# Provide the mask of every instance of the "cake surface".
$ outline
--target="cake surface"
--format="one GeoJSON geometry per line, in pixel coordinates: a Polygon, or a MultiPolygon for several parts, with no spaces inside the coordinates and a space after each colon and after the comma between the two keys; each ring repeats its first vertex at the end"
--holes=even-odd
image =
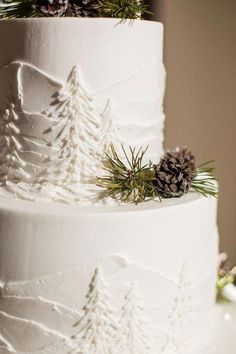
{"type": "Polygon", "coordinates": [[[202,354],[206,344],[202,336],[214,307],[218,238],[216,223],[217,200],[213,198],[206,198],[195,192],[188,193],[184,197],[135,205],[124,205],[108,199],[97,201],[96,175],[101,174],[104,155],[111,142],[119,149],[122,144],[139,148],[149,145],[146,158],[158,163],[163,152],[163,99],[165,84],[165,70],[163,64],[163,26],[159,23],[143,21],[123,22],[113,19],[44,19],[0,20],[0,142],[2,150],[0,156],[0,352],[24,354],[162,354],[202,354]]]}
{"type": "MultiPolygon", "coordinates": [[[[137,342],[137,353],[174,353],[175,346],[179,348],[181,354],[187,344],[188,353],[197,353],[195,333],[201,333],[201,329],[214,307],[215,299],[215,265],[217,261],[218,235],[215,221],[216,213],[216,203],[214,199],[201,197],[194,193],[179,200],[164,201],[162,204],[150,203],[137,206],[98,207],[79,207],[56,204],[52,207],[43,203],[35,203],[0,199],[0,265],[2,284],[2,296],[0,300],[0,313],[2,346],[8,354],[12,347],[16,353],[68,353],[79,348],[82,335],[92,330],[95,337],[99,334],[99,323],[105,322],[104,331],[111,331],[107,346],[112,345],[111,353],[116,353],[118,341],[130,331],[137,342]],[[118,340],[112,330],[114,325],[118,331],[123,331],[118,340]],[[134,327],[138,320],[138,332],[132,333],[132,324],[134,327]],[[147,347],[138,338],[144,336],[147,347]],[[80,325],[82,318],[86,324],[86,328],[80,325]],[[86,303],[92,305],[84,310],[86,303]],[[122,324],[123,315],[127,323],[122,324]],[[112,321],[109,315],[111,309],[112,321]]],[[[100,353],[95,341],[90,348],[91,352],[100,353]]],[[[126,352],[134,354],[135,350],[126,352]]]]}
{"type": "MultiPolygon", "coordinates": [[[[5,128],[0,135],[6,140],[9,134],[12,141],[3,141],[6,155],[0,156],[0,182],[6,185],[11,194],[19,194],[26,199],[37,199],[33,189],[29,190],[24,183],[34,183],[37,195],[39,189],[45,189],[43,197],[56,200],[69,197],[65,190],[59,190],[57,196],[48,185],[53,185],[55,193],[58,184],[66,186],[89,179],[91,175],[99,174],[99,162],[108,144],[112,142],[117,145],[149,146],[146,159],[152,159],[157,162],[163,153],[163,134],[164,116],[162,107],[165,84],[165,72],[162,59],[163,53],[163,26],[159,23],[138,21],[121,23],[116,19],[73,19],[36,19],[4,20],[0,22],[0,46],[3,53],[0,57],[0,109],[5,128]]],[[[78,195],[79,202],[84,198],[78,195]]],[[[82,189],[81,184],[76,189],[82,189]]]]}

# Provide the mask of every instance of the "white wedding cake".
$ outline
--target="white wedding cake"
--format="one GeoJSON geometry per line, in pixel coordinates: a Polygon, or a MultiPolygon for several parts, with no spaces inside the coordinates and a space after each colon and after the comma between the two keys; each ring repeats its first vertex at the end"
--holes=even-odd
{"type": "Polygon", "coordinates": [[[104,173],[102,162],[109,145],[140,148],[148,146],[144,160],[158,163],[163,153],[163,129],[164,125],[163,100],[165,85],[165,71],[163,63],[163,27],[160,23],[136,20],[131,22],[105,18],[30,18],[0,21],[0,282],[0,353],[61,354],[202,354],[210,345],[211,335],[205,333],[215,305],[215,288],[218,251],[218,237],[216,223],[217,200],[192,191],[182,197],[135,204],[120,203],[112,198],[95,198],[100,188],[96,183],[96,177],[104,173]]]}

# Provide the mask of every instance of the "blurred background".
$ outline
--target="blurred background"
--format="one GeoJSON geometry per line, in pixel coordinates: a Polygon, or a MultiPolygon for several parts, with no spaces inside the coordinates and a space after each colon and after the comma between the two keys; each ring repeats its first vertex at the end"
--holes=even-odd
{"type": "Polygon", "coordinates": [[[215,164],[218,168],[218,174],[220,185],[219,212],[218,220],[221,237],[220,249],[228,252],[232,262],[236,263],[236,128],[236,0],[150,0],[151,9],[155,14],[155,19],[165,24],[165,64],[167,71],[167,88],[165,101],[166,123],[166,147],[170,148],[178,145],[189,146],[197,156],[199,162],[204,162],[215,159],[215,164]]]}

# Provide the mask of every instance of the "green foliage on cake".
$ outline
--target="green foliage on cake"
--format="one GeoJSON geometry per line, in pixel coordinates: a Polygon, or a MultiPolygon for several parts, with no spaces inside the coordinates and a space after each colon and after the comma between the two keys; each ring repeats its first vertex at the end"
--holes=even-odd
{"type": "Polygon", "coordinates": [[[97,179],[98,185],[104,189],[102,196],[105,197],[111,197],[121,202],[134,203],[139,203],[149,199],[159,199],[159,193],[153,182],[155,175],[154,165],[150,162],[149,164],[144,164],[143,160],[146,150],[141,149],[137,151],[136,149],[130,147],[128,152],[122,145],[123,156],[121,158],[113,145],[112,144],[110,153],[106,155],[104,162],[104,168],[106,175],[97,179]]]}
{"type": "Polygon", "coordinates": [[[7,18],[12,19],[10,18],[14,18],[35,17],[35,9],[33,5],[34,5],[32,0],[18,0],[14,1],[2,0],[0,3],[0,19],[7,18]]]}
{"type": "Polygon", "coordinates": [[[115,147],[111,145],[110,152],[106,154],[104,161],[104,167],[105,175],[98,178],[96,183],[104,189],[102,193],[104,197],[111,197],[122,202],[133,203],[137,204],[144,201],[151,200],[157,200],[161,201],[162,198],[174,198],[181,197],[191,190],[194,190],[205,196],[218,197],[218,192],[215,175],[214,174],[214,167],[211,166],[212,161],[196,167],[194,155],[186,148],[177,148],[172,151],[167,151],[162,158],[159,164],[155,164],[151,161],[147,164],[143,163],[146,150],[131,148],[127,150],[122,145],[122,156],[120,156],[115,147]]]}
{"type": "Polygon", "coordinates": [[[144,0],[2,0],[0,3],[0,18],[10,18],[43,17],[109,17],[125,19],[137,19],[142,18],[143,14],[148,13],[149,15],[148,6],[144,0]]]}
{"type": "Polygon", "coordinates": [[[100,6],[99,11],[101,16],[106,17],[110,17],[126,19],[137,19],[142,18],[143,14],[151,14],[148,10],[149,5],[145,4],[145,1],[143,0],[99,0],[99,4],[100,6]]]}

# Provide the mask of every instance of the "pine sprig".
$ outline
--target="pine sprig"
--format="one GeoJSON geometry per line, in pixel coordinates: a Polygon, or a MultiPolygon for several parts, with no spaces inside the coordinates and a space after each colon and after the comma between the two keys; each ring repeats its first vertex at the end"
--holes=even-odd
{"type": "MultiPolygon", "coordinates": [[[[48,15],[53,16],[74,16],[81,17],[79,16],[96,17],[106,17],[121,18],[122,20],[129,19],[138,19],[142,18],[143,14],[152,14],[148,9],[149,5],[145,4],[145,0],[95,0],[91,1],[81,0],[69,0],[68,5],[64,11],[52,13],[48,15]]],[[[10,19],[15,18],[38,17],[47,16],[48,14],[37,10],[40,5],[40,0],[0,0],[0,19],[6,18],[10,19]]]]}
{"type": "Polygon", "coordinates": [[[143,150],[141,149],[137,150],[134,148],[129,147],[129,152],[126,151],[122,144],[123,159],[120,158],[113,144],[111,147],[111,153],[105,155],[104,168],[107,174],[103,177],[97,178],[97,185],[105,189],[102,193],[103,197],[111,197],[119,201],[127,203],[133,203],[137,204],[149,199],[160,199],[159,195],[156,188],[153,183],[155,174],[152,162],[148,164],[143,164],[143,159],[147,149],[143,150]]]}
{"type": "Polygon", "coordinates": [[[0,1],[0,19],[8,18],[6,19],[18,18],[35,17],[36,15],[34,5],[34,0],[15,0],[11,1],[3,0],[4,1],[0,1]]]}
{"type": "Polygon", "coordinates": [[[147,4],[146,5],[144,0],[99,0],[99,10],[100,16],[109,17],[120,18],[124,20],[127,19],[137,19],[142,18],[143,14],[151,14],[151,12],[147,10],[149,6],[147,4]]]}
{"type": "Polygon", "coordinates": [[[218,192],[216,180],[214,174],[215,168],[211,166],[213,161],[208,162],[197,167],[194,167],[196,158],[185,149],[177,150],[166,153],[159,164],[155,165],[151,162],[148,164],[143,164],[143,159],[147,149],[143,150],[129,147],[127,152],[122,144],[123,157],[119,156],[114,146],[111,144],[111,153],[105,155],[104,168],[106,175],[102,177],[97,178],[97,185],[103,188],[102,197],[111,197],[119,201],[129,203],[139,203],[148,200],[157,200],[161,201],[162,198],[181,197],[192,189],[205,196],[218,197],[218,192]]]}
{"type": "Polygon", "coordinates": [[[196,168],[194,172],[194,176],[191,187],[196,191],[207,197],[207,196],[218,197],[218,190],[216,182],[217,180],[215,176],[215,168],[210,165],[215,161],[210,161],[208,162],[203,164],[196,168]]]}

